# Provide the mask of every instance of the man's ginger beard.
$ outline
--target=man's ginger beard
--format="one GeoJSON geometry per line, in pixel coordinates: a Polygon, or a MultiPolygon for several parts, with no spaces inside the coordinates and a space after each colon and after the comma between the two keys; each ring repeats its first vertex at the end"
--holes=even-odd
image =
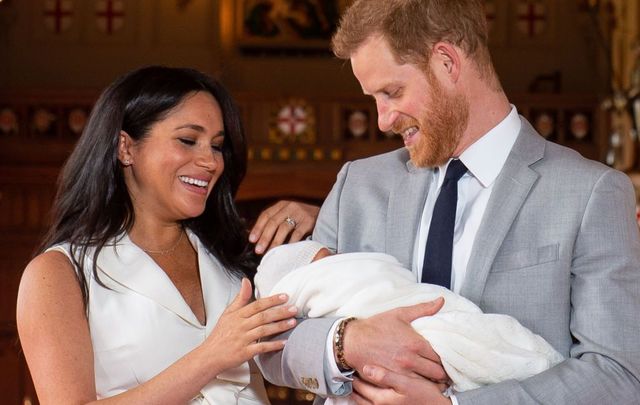
{"type": "Polygon", "coordinates": [[[398,134],[407,128],[416,125],[419,129],[419,133],[414,145],[408,148],[411,160],[417,167],[434,167],[443,165],[451,158],[467,126],[469,118],[469,104],[463,95],[457,94],[452,95],[447,93],[437,81],[432,71],[427,68],[425,73],[430,87],[430,106],[423,106],[423,112],[417,120],[411,117],[402,115],[393,123],[392,130],[398,134]]]}

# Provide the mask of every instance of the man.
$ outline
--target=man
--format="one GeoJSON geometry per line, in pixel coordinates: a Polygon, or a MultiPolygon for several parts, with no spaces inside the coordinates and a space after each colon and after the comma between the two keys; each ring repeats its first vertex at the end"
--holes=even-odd
{"type": "Polygon", "coordinates": [[[545,339],[567,359],[553,368],[523,381],[508,381],[445,397],[442,392],[443,370],[427,342],[418,340],[408,326],[411,320],[438,310],[438,304],[410,307],[343,324],[333,319],[303,321],[291,334],[283,353],[261,356],[260,363],[267,378],[277,384],[306,388],[321,394],[349,393],[349,373],[341,374],[332,360],[335,356],[343,368],[355,368],[360,376],[353,381],[354,397],[359,404],[392,403],[415,404],[527,404],[635,404],[640,402],[640,240],[635,219],[635,200],[629,179],[623,174],[580,156],[575,152],[545,141],[509,103],[493,68],[487,45],[487,26],[480,0],[356,0],[344,15],[332,43],[337,56],[349,60],[364,92],[376,99],[379,129],[399,133],[405,141],[405,149],[345,164],[321,210],[312,238],[338,252],[377,251],[391,254],[414,272],[417,282],[431,276],[428,264],[439,251],[428,248],[433,240],[449,239],[449,267],[436,269],[452,289],[477,304],[484,312],[508,314],[545,339]],[[438,198],[451,183],[457,185],[452,235],[431,234],[441,216],[438,198]],[[463,167],[460,180],[445,180],[448,167],[463,167]],[[330,345],[335,335],[341,344],[330,345]]]}

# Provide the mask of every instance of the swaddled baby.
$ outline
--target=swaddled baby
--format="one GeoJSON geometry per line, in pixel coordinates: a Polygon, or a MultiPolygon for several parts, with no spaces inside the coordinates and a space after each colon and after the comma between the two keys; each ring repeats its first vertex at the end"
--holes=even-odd
{"type": "Polygon", "coordinates": [[[442,296],[446,300],[443,307],[436,315],[420,318],[412,322],[413,328],[426,339],[440,357],[444,368],[451,379],[455,391],[463,391],[511,379],[522,380],[539,373],[562,361],[562,356],[542,338],[521,325],[514,317],[498,314],[485,314],[472,302],[441,286],[417,283],[411,271],[405,268],[392,256],[381,253],[350,253],[333,255],[322,245],[313,241],[304,241],[274,248],[265,255],[258,269],[255,281],[257,298],[285,292],[290,298],[289,303],[299,307],[298,317],[353,316],[364,318],[395,308],[430,301],[442,296]]]}

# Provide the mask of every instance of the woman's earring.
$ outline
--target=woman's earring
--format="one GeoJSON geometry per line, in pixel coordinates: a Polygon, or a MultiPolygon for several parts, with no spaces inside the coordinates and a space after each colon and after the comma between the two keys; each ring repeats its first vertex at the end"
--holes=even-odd
{"type": "Polygon", "coordinates": [[[128,159],[126,159],[122,162],[124,166],[129,166],[131,163],[132,162],[128,159]]]}

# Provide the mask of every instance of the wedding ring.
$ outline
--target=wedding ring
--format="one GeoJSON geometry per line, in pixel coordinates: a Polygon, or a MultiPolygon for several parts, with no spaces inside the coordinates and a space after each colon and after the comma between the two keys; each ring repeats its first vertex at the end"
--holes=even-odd
{"type": "Polygon", "coordinates": [[[294,228],[296,228],[297,224],[297,222],[292,218],[288,216],[287,216],[284,221],[285,222],[289,225],[294,228]]]}

